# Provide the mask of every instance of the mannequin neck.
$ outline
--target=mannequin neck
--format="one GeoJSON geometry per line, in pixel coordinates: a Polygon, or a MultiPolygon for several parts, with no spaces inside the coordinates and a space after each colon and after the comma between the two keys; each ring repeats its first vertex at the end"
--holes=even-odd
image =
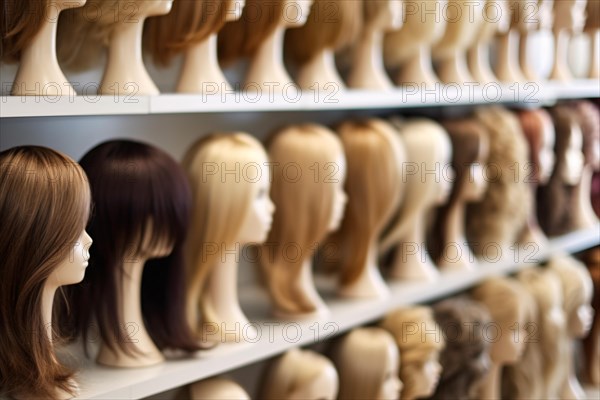
{"type": "Polygon", "coordinates": [[[438,74],[442,82],[447,83],[454,83],[463,84],[466,82],[472,82],[473,80],[469,72],[466,61],[464,50],[459,49],[455,49],[451,55],[440,60],[438,64],[438,74]]]}
{"type": "Polygon", "coordinates": [[[313,265],[311,255],[303,261],[298,280],[298,290],[315,306],[315,311],[310,316],[323,315],[328,315],[328,308],[316,290],[312,270],[313,265]]]}
{"type": "Polygon", "coordinates": [[[568,65],[568,49],[571,36],[569,32],[565,29],[556,31],[554,36],[555,40],[555,62],[550,77],[551,80],[565,81],[572,80],[573,77],[568,65]]]}
{"type": "Polygon", "coordinates": [[[578,185],[575,186],[574,195],[576,200],[575,205],[575,212],[574,221],[577,229],[593,228],[598,222],[598,218],[593,209],[591,201],[591,186],[594,172],[591,165],[588,164],[583,167],[582,177],[578,185]]]}
{"type": "Polygon", "coordinates": [[[42,301],[41,306],[42,310],[42,319],[47,336],[48,342],[52,346],[53,342],[52,317],[53,304],[56,291],[58,287],[45,283],[42,294],[42,301]]]}
{"type": "Polygon", "coordinates": [[[497,71],[496,69],[497,76],[502,82],[507,83],[524,82],[525,80],[520,70],[519,61],[519,35],[518,31],[514,29],[510,29],[506,34],[499,36],[498,41],[498,50],[497,71]]]}
{"type": "Polygon", "coordinates": [[[183,64],[176,91],[180,93],[198,93],[232,91],[231,87],[225,78],[219,66],[217,55],[217,34],[213,33],[204,40],[189,47],[186,51],[183,64]]]}
{"type": "Polygon", "coordinates": [[[413,57],[402,67],[400,72],[396,81],[399,84],[411,84],[418,85],[419,89],[424,86],[428,89],[433,89],[439,81],[433,70],[429,45],[422,45],[418,46],[415,56],[413,57]]]}
{"type": "Polygon", "coordinates": [[[502,366],[492,361],[490,368],[486,376],[483,380],[481,384],[481,389],[479,395],[480,399],[491,400],[501,399],[500,392],[500,385],[502,370],[502,366]]]}
{"type": "Polygon", "coordinates": [[[568,372],[568,376],[562,390],[561,398],[571,400],[583,400],[587,398],[587,397],[576,375],[575,371],[574,362],[573,358],[575,353],[574,348],[574,341],[570,339],[570,348],[568,354],[567,366],[568,372]]]}
{"type": "Polygon", "coordinates": [[[532,67],[530,65],[528,59],[528,44],[531,33],[526,33],[521,35],[520,39],[519,48],[519,57],[520,67],[525,79],[530,82],[535,82],[539,81],[539,77],[532,67]]]}
{"type": "Polygon", "coordinates": [[[252,58],[245,81],[245,87],[249,89],[256,89],[257,85],[264,91],[274,90],[275,93],[282,93],[287,85],[294,83],[285,69],[283,62],[283,43],[285,30],[285,26],[279,26],[274,30],[272,34],[263,40],[252,58]],[[264,85],[268,82],[271,86],[264,85]]]}
{"type": "Polygon", "coordinates": [[[371,28],[366,30],[359,40],[353,51],[353,63],[348,80],[348,86],[354,88],[377,90],[389,90],[393,89],[393,84],[386,73],[383,61],[383,43],[384,33],[380,30],[371,28]]]}
{"type": "Polygon", "coordinates": [[[300,67],[298,71],[297,78],[298,85],[305,90],[331,91],[336,92],[345,87],[336,69],[333,50],[325,49],[317,54],[309,61],[300,67]]]}
{"type": "Polygon", "coordinates": [[[469,69],[474,78],[478,83],[483,85],[489,83],[497,81],[497,80],[492,71],[490,64],[489,47],[489,42],[481,40],[476,43],[468,52],[468,59],[469,69]]]}
{"type": "Polygon", "coordinates": [[[340,296],[355,298],[385,298],[389,296],[389,289],[381,276],[377,262],[377,243],[376,239],[372,239],[369,246],[366,260],[358,278],[350,284],[346,285],[340,287],[338,292],[340,296]]]}
{"type": "Polygon", "coordinates": [[[443,249],[448,248],[448,255],[444,250],[442,253],[442,258],[439,263],[439,267],[449,270],[456,270],[473,269],[475,262],[475,258],[468,246],[464,231],[465,229],[465,215],[466,203],[463,199],[458,199],[447,212],[445,230],[445,241],[443,249]],[[456,255],[453,249],[457,249],[460,253],[456,255]]]}
{"type": "Polygon", "coordinates": [[[589,79],[599,79],[600,77],[600,29],[595,29],[589,32],[591,42],[591,56],[590,69],[588,75],[589,79]]]}

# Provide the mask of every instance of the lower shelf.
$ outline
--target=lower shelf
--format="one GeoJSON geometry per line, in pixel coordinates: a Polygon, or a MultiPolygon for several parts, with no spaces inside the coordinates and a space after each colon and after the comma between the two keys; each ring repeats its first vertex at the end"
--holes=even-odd
{"type": "MultiPolygon", "coordinates": [[[[332,314],[326,318],[305,320],[296,322],[276,320],[268,317],[268,302],[264,293],[260,288],[253,287],[245,289],[240,294],[241,303],[258,334],[255,343],[238,343],[221,345],[212,350],[201,352],[191,359],[168,361],[158,366],[135,369],[116,369],[102,367],[78,354],[80,398],[91,399],[133,399],[146,397],[269,358],[295,347],[306,345],[327,339],[352,328],[378,320],[388,312],[398,307],[419,303],[430,302],[467,289],[492,276],[505,275],[539,264],[555,254],[577,252],[600,244],[600,225],[590,229],[576,232],[550,240],[548,248],[534,252],[523,249],[514,252],[508,260],[496,262],[482,262],[477,271],[444,273],[439,281],[431,283],[390,282],[391,296],[384,300],[345,300],[324,296],[332,314]]],[[[332,291],[325,288],[325,294],[332,291]]],[[[329,286],[330,282],[325,282],[324,286],[329,286]]]]}

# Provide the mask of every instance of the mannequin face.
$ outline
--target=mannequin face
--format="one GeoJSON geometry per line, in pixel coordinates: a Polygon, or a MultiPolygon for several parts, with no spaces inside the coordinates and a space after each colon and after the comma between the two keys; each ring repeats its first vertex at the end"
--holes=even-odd
{"type": "Polygon", "coordinates": [[[487,187],[487,181],[484,175],[484,169],[481,162],[472,164],[469,168],[469,173],[470,175],[467,181],[464,185],[464,191],[462,195],[466,201],[476,201],[480,199],[483,195],[487,187]]]}
{"type": "Polygon", "coordinates": [[[422,364],[422,368],[418,372],[414,378],[414,388],[411,390],[415,398],[428,397],[433,393],[438,383],[442,368],[438,361],[438,355],[436,351],[422,364]]]}
{"type": "Polygon", "coordinates": [[[571,185],[575,185],[579,183],[582,174],[584,161],[583,158],[582,147],[583,141],[580,127],[576,125],[573,127],[574,131],[572,133],[568,148],[565,155],[565,161],[561,173],[564,183],[571,185]]]}
{"type": "Polygon", "coordinates": [[[310,9],[314,1],[315,0],[284,0],[283,5],[283,13],[282,20],[284,21],[284,25],[289,28],[292,27],[298,27],[304,25],[307,21],[310,14],[310,9]]]}
{"type": "Polygon", "coordinates": [[[570,336],[576,338],[580,338],[585,337],[590,330],[593,322],[594,312],[593,308],[588,304],[583,304],[570,316],[568,326],[570,336]]]}
{"type": "MultiPolygon", "coordinates": [[[[336,370],[331,365],[327,365],[323,370],[316,378],[307,384],[302,385],[287,398],[289,400],[334,400],[337,398],[338,390],[338,376],[336,370]]],[[[315,362],[322,363],[322,360],[316,360],[315,362]]]]}
{"type": "Polygon", "coordinates": [[[443,17],[443,11],[447,6],[448,0],[425,0],[427,1],[407,2],[404,28],[409,31],[411,40],[417,42],[424,44],[432,44],[437,42],[444,34],[447,24],[446,18],[443,17]]]}
{"type": "MultiPolygon", "coordinates": [[[[451,165],[450,159],[451,155],[451,150],[449,147],[446,152],[446,159],[442,161],[442,167],[439,176],[436,171],[436,182],[438,183],[436,193],[437,193],[436,204],[440,205],[445,203],[447,201],[452,189],[453,184],[455,180],[456,175],[454,170],[451,165]]],[[[432,179],[427,177],[424,179],[432,179]]]]}
{"type": "Polygon", "coordinates": [[[338,229],[343,218],[346,204],[348,199],[347,195],[344,191],[344,185],[347,173],[347,164],[344,155],[341,155],[336,162],[339,171],[333,176],[331,184],[334,186],[333,208],[329,227],[330,231],[334,231],[338,229]]]}
{"type": "Polygon", "coordinates": [[[555,155],[554,151],[555,141],[555,134],[553,128],[546,123],[543,133],[542,140],[542,145],[539,151],[538,158],[539,162],[538,169],[539,179],[538,177],[539,184],[543,185],[547,183],[551,175],[555,162],[555,155]]]}
{"type": "Polygon", "coordinates": [[[275,206],[269,197],[270,187],[270,175],[268,169],[263,169],[257,182],[249,183],[254,186],[254,198],[251,205],[244,222],[242,223],[238,237],[238,241],[242,244],[257,243],[263,243],[266,239],[271,227],[275,206]]]}
{"type": "Polygon", "coordinates": [[[243,9],[245,5],[245,0],[229,0],[227,2],[226,17],[226,21],[233,21],[238,20],[241,16],[243,9]]]}
{"type": "Polygon", "coordinates": [[[387,0],[387,6],[384,11],[380,14],[375,22],[374,21],[375,28],[380,29],[384,31],[393,31],[397,30],[401,28],[403,24],[403,0],[387,0]]]}
{"type": "Polygon", "coordinates": [[[505,33],[509,31],[511,15],[510,10],[510,5],[508,1],[502,0],[488,0],[484,9],[484,24],[486,20],[491,20],[495,21],[496,27],[498,33],[505,33]]]}
{"type": "Polygon", "coordinates": [[[85,274],[85,270],[88,265],[88,261],[90,257],[89,252],[92,243],[92,239],[85,230],[81,234],[76,243],[72,244],[68,255],[53,271],[47,279],[47,285],[56,288],[64,285],[68,285],[78,283],[82,281],[85,274]]]}
{"type": "Polygon", "coordinates": [[[149,0],[151,1],[146,1],[144,5],[147,7],[146,12],[146,16],[150,17],[153,16],[158,16],[168,14],[171,10],[173,4],[173,0],[149,0]]]}
{"type": "Polygon", "coordinates": [[[596,137],[592,141],[591,145],[591,149],[590,160],[588,160],[589,163],[594,171],[599,171],[600,169],[600,138],[596,137]]]}
{"type": "Polygon", "coordinates": [[[384,380],[381,386],[380,391],[377,396],[376,400],[395,400],[399,399],[399,396],[402,389],[402,383],[398,377],[399,373],[399,357],[397,347],[388,348],[388,356],[386,362],[386,370],[384,376],[384,380]]]}
{"type": "Polygon", "coordinates": [[[587,0],[560,0],[554,2],[554,14],[556,19],[554,26],[555,30],[565,29],[572,33],[576,34],[582,32],[585,22],[585,9],[587,4],[587,0]]]}

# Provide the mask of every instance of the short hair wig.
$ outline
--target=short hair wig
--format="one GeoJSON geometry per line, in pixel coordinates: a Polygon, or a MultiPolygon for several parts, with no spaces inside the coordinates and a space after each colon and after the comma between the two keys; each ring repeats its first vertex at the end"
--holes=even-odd
{"type": "Polygon", "coordinates": [[[50,2],[49,0],[25,1],[22,0],[3,0],[0,9],[0,33],[1,37],[0,60],[7,62],[16,62],[20,59],[22,52],[32,41],[40,31],[45,21],[47,9],[50,2]]]}
{"type": "Polygon", "coordinates": [[[0,275],[0,392],[14,397],[32,396],[40,398],[55,398],[57,388],[74,396],[75,389],[70,381],[72,371],[58,362],[54,355],[52,343],[47,338],[47,327],[42,312],[42,293],[49,276],[68,256],[84,230],[88,220],[91,197],[86,175],[79,165],[69,157],[49,148],[34,146],[22,146],[0,152],[0,246],[2,265],[0,275]]]}
{"type": "Polygon", "coordinates": [[[112,350],[118,348],[129,354],[136,354],[136,346],[121,338],[121,333],[117,328],[122,321],[119,296],[124,278],[128,273],[123,263],[129,257],[151,257],[150,251],[157,246],[172,245],[173,249],[169,256],[148,260],[142,273],[141,302],[142,312],[149,335],[159,349],[170,348],[193,351],[198,349],[185,319],[183,245],[189,222],[191,201],[190,190],[184,172],[174,159],[162,150],[144,143],[127,140],[111,140],[98,145],[86,153],[80,161],[89,178],[94,206],[94,212],[87,229],[94,238],[89,269],[82,284],[74,287],[70,294],[73,305],[73,328],[86,339],[88,335],[87,330],[95,318],[102,341],[112,350]]]}

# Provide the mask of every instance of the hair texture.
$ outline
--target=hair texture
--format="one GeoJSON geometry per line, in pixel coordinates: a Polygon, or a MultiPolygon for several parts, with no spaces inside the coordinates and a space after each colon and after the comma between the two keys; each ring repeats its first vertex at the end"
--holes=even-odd
{"type": "Polygon", "coordinates": [[[369,119],[361,121],[348,121],[341,124],[337,129],[344,147],[348,168],[345,190],[348,195],[348,201],[341,227],[329,240],[336,250],[337,264],[341,274],[340,279],[343,286],[354,283],[360,276],[367,264],[371,245],[377,242],[385,225],[396,210],[402,198],[402,164],[406,158],[404,148],[397,135],[396,129],[386,121],[378,119],[369,119]]]}
{"type": "Polygon", "coordinates": [[[83,336],[84,343],[88,343],[88,328],[96,321],[102,341],[113,351],[120,349],[127,354],[134,354],[139,351],[134,344],[124,338],[127,333],[120,328],[123,322],[121,296],[124,281],[129,273],[125,260],[133,258],[153,258],[155,249],[173,246],[169,256],[148,260],[143,270],[141,288],[141,306],[145,324],[150,336],[159,349],[170,348],[194,351],[198,349],[185,319],[183,243],[187,230],[190,212],[190,190],[181,167],[164,151],[144,143],[127,140],[111,140],[98,145],[86,153],[80,161],[89,178],[94,206],[94,211],[87,230],[94,239],[89,267],[82,284],[69,288],[72,305],[72,321],[65,320],[63,324],[67,329],[83,336]]]}
{"type": "Polygon", "coordinates": [[[583,373],[587,376],[587,381],[596,385],[600,384],[600,368],[597,364],[600,354],[600,247],[596,247],[585,252],[583,257],[593,282],[594,288],[592,303],[595,312],[592,327],[588,336],[583,339],[585,364],[583,373]]]}
{"type": "Polygon", "coordinates": [[[442,373],[436,390],[431,399],[442,399],[465,400],[471,398],[470,393],[486,375],[489,369],[488,353],[489,343],[485,336],[484,330],[491,321],[487,308],[481,304],[462,296],[448,299],[434,305],[433,309],[435,318],[443,333],[445,346],[440,355],[440,363],[442,367],[442,373]]]}
{"type": "Polygon", "coordinates": [[[489,148],[487,132],[477,120],[470,118],[469,119],[451,120],[443,122],[443,126],[447,132],[452,143],[452,167],[455,172],[455,178],[450,196],[446,203],[438,208],[431,233],[428,238],[428,244],[427,248],[434,262],[438,264],[443,260],[445,251],[450,239],[447,235],[450,222],[451,211],[465,201],[463,195],[465,187],[472,178],[470,170],[473,164],[482,161],[483,152],[489,148]]]}
{"type": "Polygon", "coordinates": [[[563,234],[572,229],[571,213],[569,210],[572,206],[572,202],[575,187],[564,182],[563,173],[564,168],[567,161],[566,156],[573,135],[580,127],[577,114],[572,108],[567,105],[554,106],[550,111],[556,129],[555,154],[556,162],[551,176],[547,185],[539,187],[537,193],[538,218],[540,225],[546,234],[552,236],[563,234]]]}
{"type": "Polygon", "coordinates": [[[220,32],[218,36],[218,54],[220,62],[223,66],[227,66],[240,58],[253,56],[256,51],[266,38],[270,36],[283,21],[284,3],[285,0],[247,0],[239,20],[233,21],[226,24],[220,32]]]}
{"type": "Polygon", "coordinates": [[[302,26],[290,29],[286,31],[284,49],[287,56],[297,63],[301,65],[310,61],[321,52],[329,49],[335,51],[341,50],[352,43],[360,32],[362,1],[334,0],[314,0],[307,22],[302,26]]]}
{"type": "Polygon", "coordinates": [[[40,31],[46,19],[46,14],[49,1],[47,0],[28,1],[18,0],[3,0],[0,9],[0,33],[1,37],[0,60],[4,62],[18,62],[24,49],[28,47],[36,36],[40,31]]]}
{"type": "Polygon", "coordinates": [[[263,147],[256,139],[246,133],[236,132],[232,133],[215,133],[198,140],[189,148],[182,162],[192,188],[193,206],[190,228],[185,250],[187,269],[187,314],[190,325],[195,331],[205,322],[216,322],[215,311],[203,295],[208,283],[208,279],[221,258],[220,251],[207,252],[205,245],[216,244],[222,248],[234,248],[241,228],[256,196],[255,190],[256,184],[247,179],[238,179],[234,176],[227,174],[223,180],[221,174],[209,174],[205,168],[207,164],[217,165],[223,170],[231,171],[237,169],[236,165],[247,165],[253,163],[264,164],[268,159],[263,147]]]}
{"type": "Polygon", "coordinates": [[[400,380],[404,385],[400,398],[413,397],[408,395],[414,390],[416,377],[423,374],[422,369],[423,365],[434,357],[437,358],[445,345],[443,334],[433,315],[432,308],[424,306],[413,306],[415,307],[397,309],[386,316],[379,325],[392,334],[399,350],[401,360],[400,373],[400,380]]]}
{"type": "Polygon", "coordinates": [[[210,35],[219,31],[225,25],[228,2],[232,0],[176,0],[171,10],[167,15],[149,19],[144,27],[144,44],[147,50],[152,54],[154,61],[158,64],[166,66],[170,64],[174,56],[184,51],[188,48],[207,39],[210,35]]]}
{"type": "Polygon", "coordinates": [[[67,257],[84,230],[89,216],[91,195],[86,176],[80,166],[69,157],[49,148],[33,146],[22,146],[0,152],[0,252],[2,263],[0,270],[0,377],[0,392],[8,396],[46,398],[55,398],[60,390],[74,396],[76,390],[71,381],[72,371],[58,362],[54,355],[52,343],[48,340],[45,320],[42,312],[43,292],[48,278],[67,257]]]}
{"type": "Polygon", "coordinates": [[[440,125],[432,120],[416,118],[399,125],[400,136],[405,147],[408,164],[415,165],[416,173],[407,173],[403,171],[404,176],[402,182],[406,184],[402,203],[384,231],[380,246],[381,250],[385,252],[401,241],[406,233],[408,227],[413,225],[415,219],[423,217],[419,211],[432,206],[433,199],[438,195],[439,187],[439,181],[430,175],[426,180],[425,171],[439,170],[446,161],[446,157],[451,157],[452,145],[447,133],[440,125]]]}
{"type": "MultiPolygon", "coordinates": [[[[332,358],[339,374],[340,384],[338,399],[359,400],[376,399],[386,378],[386,373],[390,368],[390,354],[399,352],[394,339],[387,331],[377,327],[362,327],[353,330],[335,342],[331,350],[332,358]]],[[[401,359],[398,354],[395,361],[401,359]]]]}
{"type": "Polygon", "coordinates": [[[269,159],[275,164],[271,189],[271,198],[275,205],[273,223],[262,253],[270,255],[261,259],[265,279],[272,301],[277,309],[290,313],[305,313],[314,311],[316,307],[297,285],[303,263],[312,255],[313,246],[323,240],[328,233],[333,211],[335,188],[333,180],[340,177],[327,178],[329,174],[314,175],[314,165],[329,171],[344,157],[344,150],[338,137],[326,127],[314,124],[303,124],[289,126],[274,133],[268,144],[269,159]],[[302,253],[297,257],[286,257],[286,248],[291,244],[300,249],[302,253]],[[285,172],[291,164],[299,170],[297,179],[290,178],[285,172]]]}
{"type": "Polygon", "coordinates": [[[332,371],[336,372],[334,365],[329,359],[322,355],[308,350],[293,349],[288,351],[283,355],[272,361],[262,379],[260,399],[267,400],[282,400],[289,399],[292,394],[297,390],[309,384],[322,375],[332,371]]]}
{"type": "Polygon", "coordinates": [[[469,204],[467,208],[467,238],[475,255],[482,255],[486,250],[489,244],[498,244],[504,250],[515,243],[525,226],[531,207],[532,196],[526,182],[526,174],[522,173],[522,166],[527,165],[528,155],[527,144],[524,137],[517,116],[502,107],[494,106],[476,110],[476,117],[487,130],[490,140],[490,151],[486,168],[488,187],[481,201],[469,204]]]}
{"type": "Polygon", "coordinates": [[[585,31],[592,31],[600,29],[600,1],[596,0],[588,0],[586,8],[587,19],[586,17],[585,31]]]}

